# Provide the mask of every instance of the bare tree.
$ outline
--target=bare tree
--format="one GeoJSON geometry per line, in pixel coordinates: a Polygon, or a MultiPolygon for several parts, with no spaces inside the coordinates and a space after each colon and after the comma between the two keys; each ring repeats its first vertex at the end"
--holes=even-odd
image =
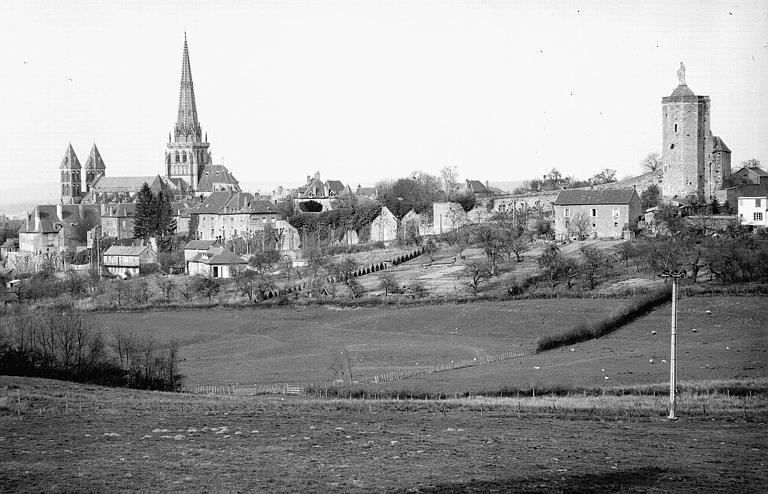
{"type": "Polygon", "coordinates": [[[451,200],[452,197],[456,190],[457,185],[458,181],[458,172],[456,166],[446,166],[441,169],[440,174],[440,180],[447,199],[451,200]]]}
{"type": "Polygon", "coordinates": [[[480,292],[480,284],[490,279],[493,275],[493,266],[487,261],[474,261],[467,264],[462,275],[462,285],[470,289],[475,296],[480,292]]]}
{"type": "Polygon", "coordinates": [[[662,162],[660,154],[657,152],[651,152],[641,161],[641,165],[642,169],[646,172],[656,172],[661,170],[662,166],[662,162]]]}
{"type": "Polygon", "coordinates": [[[385,272],[378,276],[381,283],[381,286],[385,293],[385,296],[392,294],[400,293],[400,288],[394,273],[390,272],[385,272]]]}
{"type": "Polygon", "coordinates": [[[758,159],[754,158],[752,158],[741,162],[738,168],[739,169],[755,167],[760,167],[761,163],[758,159]]]}

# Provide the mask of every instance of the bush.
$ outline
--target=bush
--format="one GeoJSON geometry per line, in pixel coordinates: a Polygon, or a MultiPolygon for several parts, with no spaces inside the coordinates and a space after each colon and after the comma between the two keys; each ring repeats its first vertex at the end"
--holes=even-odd
{"type": "Polygon", "coordinates": [[[580,323],[571,328],[555,334],[547,335],[538,338],[536,342],[536,351],[540,352],[597,338],[604,336],[637,318],[648,313],[653,309],[670,301],[671,297],[671,287],[665,287],[647,295],[639,297],[605,319],[598,321],[580,323]]]}

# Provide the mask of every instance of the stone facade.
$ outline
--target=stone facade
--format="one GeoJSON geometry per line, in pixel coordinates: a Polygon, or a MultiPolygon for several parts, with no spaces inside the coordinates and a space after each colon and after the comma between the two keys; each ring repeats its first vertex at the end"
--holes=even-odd
{"type": "Polygon", "coordinates": [[[634,189],[598,190],[571,190],[562,190],[554,205],[555,229],[555,235],[557,239],[566,240],[581,233],[589,237],[615,239],[622,238],[624,230],[635,231],[642,212],[640,199],[634,189]],[[581,232],[579,227],[584,228],[581,232]]]}
{"type": "Polygon", "coordinates": [[[455,231],[468,224],[467,215],[463,208],[459,203],[453,202],[435,202],[433,205],[433,230],[434,234],[441,234],[455,231]]]}
{"type": "Polygon", "coordinates": [[[695,95],[685,82],[685,69],[682,63],[678,72],[679,84],[670,96],[662,98],[662,153],[663,171],[662,194],[668,198],[680,198],[695,197],[701,200],[710,201],[717,196],[717,191],[721,191],[730,175],[730,151],[721,138],[712,135],[710,127],[710,97],[695,95]]]}
{"type": "Polygon", "coordinates": [[[395,240],[397,239],[399,223],[397,219],[386,206],[382,206],[381,213],[372,222],[370,226],[370,241],[373,242],[381,241],[385,242],[395,240]]]}

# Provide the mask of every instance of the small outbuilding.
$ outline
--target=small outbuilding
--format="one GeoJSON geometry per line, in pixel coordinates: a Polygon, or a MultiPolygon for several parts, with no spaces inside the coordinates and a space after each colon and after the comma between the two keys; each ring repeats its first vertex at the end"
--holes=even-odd
{"type": "Polygon", "coordinates": [[[198,275],[209,276],[213,278],[233,278],[238,268],[244,267],[248,262],[230,251],[219,247],[213,247],[205,252],[199,253],[188,262],[188,271],[190,275],[198,275]]]}
{"type": "Polygon", "coordinates": [[[157,263],[157,253],[149,246],[122,246],[112,245],[103,255],[103,267],[110,273],[121,277],[134,276],[138,275],[142,266],[157,263]]]}

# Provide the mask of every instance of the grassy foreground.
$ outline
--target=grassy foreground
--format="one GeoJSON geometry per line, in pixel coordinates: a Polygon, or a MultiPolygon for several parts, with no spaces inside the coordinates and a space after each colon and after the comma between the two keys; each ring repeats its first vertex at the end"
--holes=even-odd
{"type": "Polygon", "coordinates": [[[316,400],[296,398],[198,396],[104,388],[37,379],[0,377],[0,490],[6,492],[119,491],[123,490],[168,491],[369,492],[449,492],[649,491],[759,492],[767,487],[765,439],[766,404],[764,395],[749,397],[745,420],[742,397],[711,396],[706,399],[712,411],[707,417],[686,415],[699,405],[695,396],[682,397],[681,420],[673,424],[661,419],[663,397],[611,396],[591,398],[464,399],[441,401],[316,400]]]}

